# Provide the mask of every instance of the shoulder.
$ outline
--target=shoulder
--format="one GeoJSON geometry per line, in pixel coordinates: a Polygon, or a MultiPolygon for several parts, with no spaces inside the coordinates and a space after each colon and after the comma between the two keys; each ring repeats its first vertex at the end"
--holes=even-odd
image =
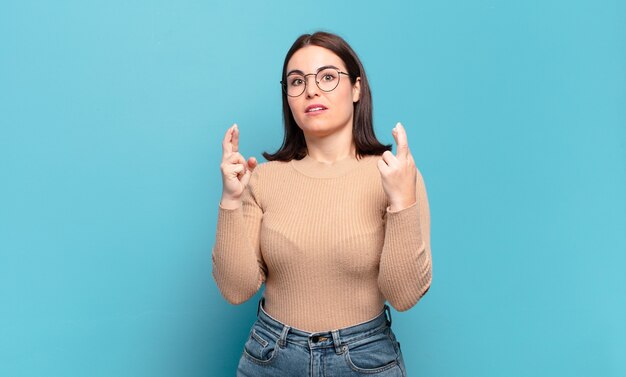
{"type": "Polygon", "coordinates": [[[375,178],[376,182],[380,177],[378,165],[378,161],[382,159],[382,155],[366,155],[361,158],[360,164],[363,164],[364,169],[360,169],[360,176],[364,176],[369,177],[369,179],[375,178]]]}
{"type": "Polygon", "coordinates": [[[288,168],[289,168],[290,162],[280,161],[266,161],[258,164],[254,170],[253,175],[255,173],[262,176],[263,175],[271,174],[277,172],[283,171],[288,168]]]}
{"type": "Polygon", "coordinates": [[[260,183],[267,184],[275,181],[277,177],[285,174],[290,168],[290,162],[280,161],[266,161],[258,164],[253,171],[250,179],[251,183],[256,184],[260,183]]]}

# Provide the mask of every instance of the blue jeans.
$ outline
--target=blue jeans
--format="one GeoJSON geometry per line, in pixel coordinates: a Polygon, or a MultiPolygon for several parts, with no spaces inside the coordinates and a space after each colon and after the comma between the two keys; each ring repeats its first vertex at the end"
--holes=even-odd
{"type": "Polygon", "coordinates": [[[310,333],[290,327],[271,317],[263,308],[264,297],[260,299],[258,307],[257,319],[251,329],[238,365],[237,377],[292,377],[333,377],[354,376],[407,377],[400,346],[391,328],[391,310],[387,304],[379,315],[366,322],[334,331],[310,333]],[[389,314],[388,320],[385,312],[389,314]]]}

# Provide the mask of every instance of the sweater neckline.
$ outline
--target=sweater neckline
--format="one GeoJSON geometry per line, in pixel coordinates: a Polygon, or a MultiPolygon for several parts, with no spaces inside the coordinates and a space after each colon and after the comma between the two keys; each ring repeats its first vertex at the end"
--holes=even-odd
{"type": "Polygon", "coordinates": [[[349,156],[332,163],[325,163],[316,160],[307,154],[305,157],[300,160],[293,159],[289,162],[295,170],[307,176],[314,178],[335,178],[345,176],[358,169],[369,161],[371,156],[363,156],[360,160],[353,156],[349,156]]]}

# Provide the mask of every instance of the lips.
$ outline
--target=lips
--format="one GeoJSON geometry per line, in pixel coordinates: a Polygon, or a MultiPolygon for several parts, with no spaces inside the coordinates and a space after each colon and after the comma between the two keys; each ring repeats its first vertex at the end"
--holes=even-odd
{"type": "Polygon", "coordinates": [[[327,109],[328,108],[323,105],[319,104],[313,104],[311,105],[306,107],[305,112],[306,113],[315,113],[320,112],[327,109]]]}

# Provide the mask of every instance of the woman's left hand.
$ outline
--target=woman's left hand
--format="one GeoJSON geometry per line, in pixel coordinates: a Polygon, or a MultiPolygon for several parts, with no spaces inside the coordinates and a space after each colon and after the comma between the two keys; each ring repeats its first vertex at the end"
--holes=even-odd
{"type": "Polygon", "coordinates": [[[413,205],[416,201],[416,184],[417,172],[414,160],[409,150],[406,132],[403,126],[399,122],[393,130],[391,131],[397,145],[397,152],[395,156],[390,151],[386,151],[382,154],[382,158],[378,162],[378,168],[380,172],[382,180],[383,188],[389,200],[390,211],[395,212],[399,211],[413,205]]]}

